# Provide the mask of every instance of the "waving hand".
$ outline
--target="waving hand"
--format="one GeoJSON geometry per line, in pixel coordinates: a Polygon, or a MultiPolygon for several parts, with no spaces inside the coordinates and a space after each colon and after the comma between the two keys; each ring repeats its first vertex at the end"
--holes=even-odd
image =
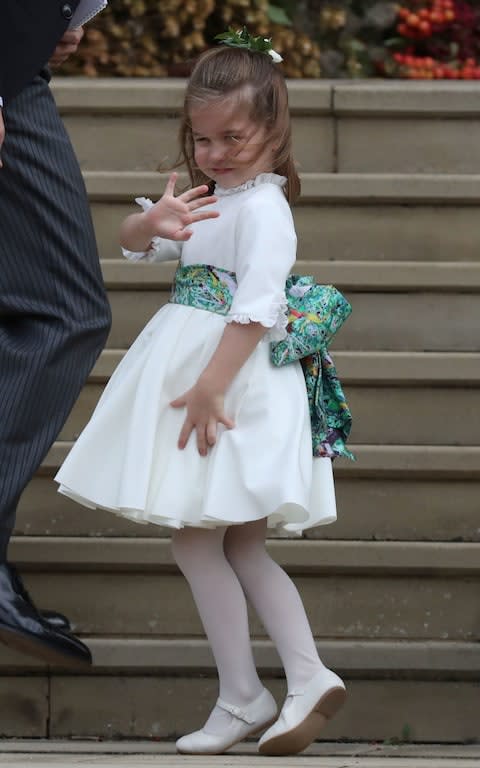
{"type": "Polygon", "coordinates": [[[120,230],[120,242],[126,249],[139,252],[148,250],[152,239],[157,236],[176,241],[188,241],[193,233],[190,225],[199,221],[219,217],[218,211],[210,210],[201,210],[206,206],[216,202],[217,198],[212,195],[208,195],[208,185],[202,185],[191,189],[175,197],[175,187],[178,174],[172,173],[168,181],[163,195],[160,200],[145,212],[130,215],[124,221],[120,230]]]}
{"type": "Polygon", "coordinates": [[[177,179],[177,173],[172,173],[166,186],[164,194],[158,202],[146,212],[145,216],[156,235],[176,241],[187,241],[191,236],[193,231],[188,228],[192,223],[208,219],[215,218],[219,215],[217,211],[201,211],[203,207],[217,201],[215,196],[205,196],[209,188],[204,185],[193,188],[175,197],[175,187],[177,179]]]}

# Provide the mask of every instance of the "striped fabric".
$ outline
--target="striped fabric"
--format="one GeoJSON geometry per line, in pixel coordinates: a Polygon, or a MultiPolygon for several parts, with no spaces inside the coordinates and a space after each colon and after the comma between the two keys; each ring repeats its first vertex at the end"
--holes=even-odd
{"type": "Polygon", "coordinates": [[[0,560],[4,559],[15,519],[15,510],[22,491],[37,469],[62,427],[107,337],[111,318],[102,280],[92,223],[82,177],[69,140],[45,79],[39,76],[4,109],[6,137],[2,153],[4,167],[0,171],[0,560]]]}

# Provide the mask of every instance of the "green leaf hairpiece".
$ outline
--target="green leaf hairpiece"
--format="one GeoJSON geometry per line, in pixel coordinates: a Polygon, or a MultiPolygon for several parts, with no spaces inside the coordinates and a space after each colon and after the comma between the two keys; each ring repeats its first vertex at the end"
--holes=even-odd
{"type": "Polygon", "coordinates": [[[273,48],[271,38],[264,38],[261,36],[251,36],[245,25],[241,30],[235,30],[230,27],[227,32],[217,35],[214,39],[219,41],[222,44],[237,48],[242,48],[270,55],[274,63],[280,63],[283,59],[273,48]]]}

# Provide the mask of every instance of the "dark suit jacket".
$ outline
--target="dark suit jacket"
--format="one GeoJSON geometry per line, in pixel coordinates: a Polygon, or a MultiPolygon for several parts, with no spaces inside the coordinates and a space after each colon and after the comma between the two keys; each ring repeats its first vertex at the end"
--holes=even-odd
{"type": "Polygon", "coordinates": [[[58,42],[68,27],[69,20],[81,0],[0,0],[0,92],[5,104],[19,93],[41,69],[48,61],[58,42]]]}

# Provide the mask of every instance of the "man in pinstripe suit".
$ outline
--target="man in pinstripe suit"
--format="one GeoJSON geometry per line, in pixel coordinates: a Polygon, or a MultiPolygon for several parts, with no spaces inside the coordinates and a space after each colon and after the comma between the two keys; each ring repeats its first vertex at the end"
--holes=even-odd
{"type": "Polygon", "coordinates": [[[106,3],[84,0],[0,0],[0,142],[1,152],[0,183],[0,641],[50,663],[83,665],[92,663],[89,649],[69,632],[68,620],[58,614],[37,611],[15,569],[7,561],[7,550],[15,520],[15,511],[20,496],[61,429],[78,394],[106,340],[110,324],[110,313],[104,290],[86,194],[80,170],[49,89],[46,62],[59,63],[79,44],[82,29],[66,31],[71,21],[83,2],[91,13],[106,3]]]}

